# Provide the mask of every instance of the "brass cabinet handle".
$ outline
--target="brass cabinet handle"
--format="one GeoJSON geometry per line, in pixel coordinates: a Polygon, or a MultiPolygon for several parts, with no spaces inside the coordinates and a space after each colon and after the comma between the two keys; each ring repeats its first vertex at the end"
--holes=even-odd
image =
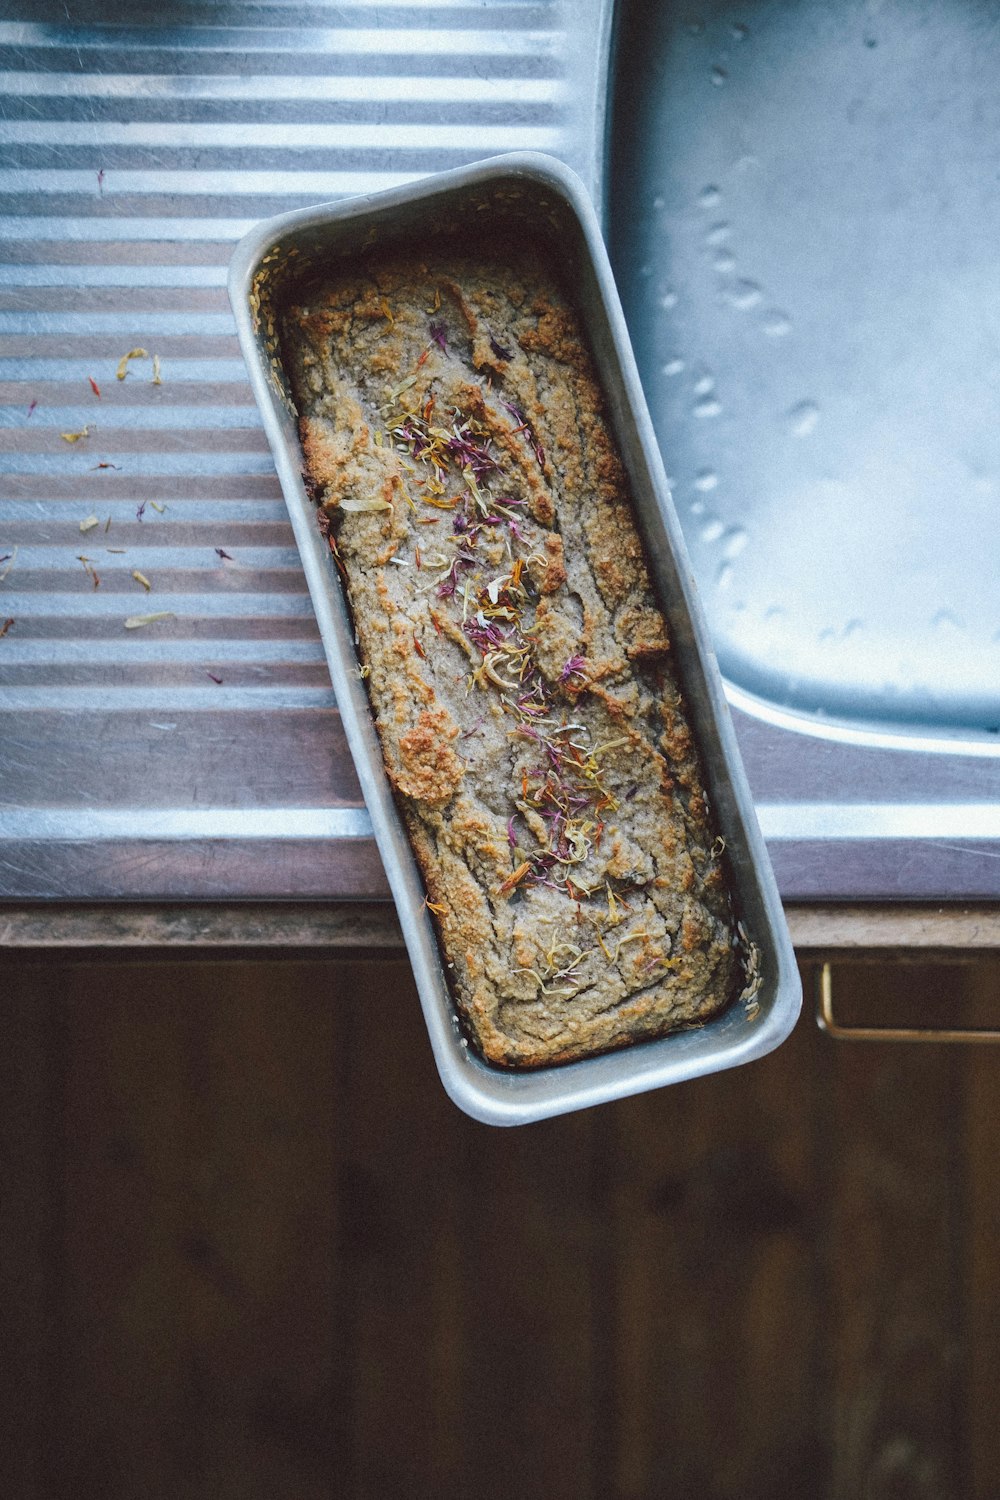
{"type": "Polygon", "coordinates": [[[880,1026],[861,1026],[837,1022],[834,1013],[833,980],[833,965],[826,961],[820,968],[817,987],[816,1020],[821,1030],[835,1038],[852,1041],[888,1041],[954,1043],[1000,1043],[1000,1029],[982,1028],[956,1029],[952,1028],[880,1026]]]}

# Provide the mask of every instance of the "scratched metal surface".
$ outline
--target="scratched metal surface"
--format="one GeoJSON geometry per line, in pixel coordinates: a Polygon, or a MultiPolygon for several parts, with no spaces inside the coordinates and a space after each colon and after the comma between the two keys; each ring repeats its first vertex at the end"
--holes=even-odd
{"type": "Polygon", "coordinates": [[[195,0],[146,8],[112,0],[9,0],[0,14],[0,494],[0,626],[0,770],[0,894],[9,898],[375,896],[388,893],[342,735],[299,559],[240,356],[224,286],[232,245],[257,219],[288,209],[387,186],[519,146],[555,151],[594,183],[600,3],[411,1],[390,6],[323,0],[195,0]],[[149,352],[117,380],[119,358],[136,346],[149,352]],[[126,618],[161,612],[172,617],[127,630],[126,618]]]}

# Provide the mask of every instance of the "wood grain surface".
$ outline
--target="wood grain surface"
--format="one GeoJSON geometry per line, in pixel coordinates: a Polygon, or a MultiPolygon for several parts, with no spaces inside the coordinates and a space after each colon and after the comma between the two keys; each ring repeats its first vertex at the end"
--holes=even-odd
{"type": "MultiPolygon", "coordinates": [[[[0,948],[39,951],[102,949],[246,949],[401,950],[404,943],[394,907],[389,901],[352,901],[91,903],[41,902],[0,904],[0,948]]],[[[987,952],[1000,950],[1000,907],[996,904],[825,903],[788,903],[784,909],[795,949],[803,956],[940,950],[987,952]]]]}
{"type": "MultiPolygon", "coordinates": [[[[780,1052],[749,1067],[519,1131],[496,1131],[463,1118],[441,1091],[404,960],[6,957],[0,964],[5,1046],[0,1054],[0,1337],[4,1351],[0,1494],[18,1500],[544,1500],[992,1500],[1000,1491],[995,1435],[1000,1245],[1000,1054],[989,1049],[834,1042],[807,1017],[780,1052]]],[[[981,1006],[1000,999],[1000,960],[955,966],[837,963],[838,995],[846,1008],[873,1015],[949,986],[981,1006]]]]}

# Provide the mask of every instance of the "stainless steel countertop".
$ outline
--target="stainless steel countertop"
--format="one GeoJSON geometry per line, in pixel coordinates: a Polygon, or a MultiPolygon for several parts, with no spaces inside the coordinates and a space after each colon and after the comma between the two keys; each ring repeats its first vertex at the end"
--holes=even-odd
{"type": "MultiPolygon", "coordinates": [[[[8,0],[0,25],[0,549],[0,672],[0,895],[8,901],[380,899],[388,894],[342,734],[291,530],[237,348],[224,288],[232,244],[259,217],[384,186],[520,146],[551,151],[569,162],[600,198],[610,6],[602,2],[376,5],[315,0],[191,0],[159,7],[150,23],[122,0],[8,0]],[[160,356],[162,381],[154,384],[152,358],[132,360],[125,381],[115,378],[120,357],[138,346],[160,356]],[[125,618],[163,611],[172,617],[126,631],[125,618]]],[[[746,702],[733,710],[758,809],[785,898],[995,898],[1000,892],[997,757],[934,747],[894,748],[816,724],[801,728],[746,702]]]]}

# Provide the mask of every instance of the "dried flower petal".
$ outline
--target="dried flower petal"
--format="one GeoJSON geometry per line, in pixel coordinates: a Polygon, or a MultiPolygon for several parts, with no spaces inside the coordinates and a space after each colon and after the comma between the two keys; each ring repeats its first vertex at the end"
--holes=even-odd
{"type": "Polygon", "coordinates": [[[0,638],[4,638],[15,623],[15,617],[7,617],[0,628],[0,638]]]}
{"type": "Polygon", "coordinates": [[[117,366],[116,375],[118,380],[123,381],[127,376],[129,362],[134,359],[144,359],[149,357],[147,352],[142,346],[131,350],[122,357],[117,366]]]}
{"type": "Polygon", "coordinates": [[[584,678],[586,674],[586,659],[578,654],[569,658],[561,670],[559,677],[560,683],[568,683],[575,677],[584,678]]]}
{"type": "Polygon", "coordinates": [[[79,523],[79,529],[81,533],[85,533],[100,525],[98,516],[92,514],[83,521],[79,523]]]}
{"type": "Polygon", "coordinates": [[[152,368],[152,383],[157,385],[162,384],[160,355],[154,353],[152,368]]]}
{"type": "Polygon", "coordinates": [[[61,438],[68,443],[74,444],[89,435],[89,426],[86,426],[79,431],[73,432],[65,432],[60,434],[61,438]]]}
{"type": "Polygon", "coordinates": [[[91,388],[95,396],[100,400],[101,394],[100,389],[93,377],[87,377],[91,388]]]}
{"type": "Polygon", "coordinates": [[[131,576],[137,582],[148,592],[151,590],[152,586],[149,580],[143,573],[138,570],[133,570],[131,576]]]}
{"type": "Polygon", "coordinates": [[[497,895],[507,895],[531,872],[532,866],[530,861],[525,860],[502,882],[497,891],[497,895]]]}
{"type": "Polygon", "coordinates": [[[85,555],[77,555],[77,557],[92,580],[93,586],[96,590],[100,585],[100,579],[92,565],[92,560],[85,555]]]}
{"type": "Polygon", "coordinates": [[[158,621],[176,618],[173,611],[162,611],[150,614],[138,616],[131,616],[125,619],[124,628],[129,630],[143,627],[158,621]]]}
{"type": "Polygon", "coordinates": [[[375,497],[355,497],[346,499],[340,502],[339,509],[345,512],[356,513],[368,513],[381,512],[393,509],[389,501],[375,497]]]}

